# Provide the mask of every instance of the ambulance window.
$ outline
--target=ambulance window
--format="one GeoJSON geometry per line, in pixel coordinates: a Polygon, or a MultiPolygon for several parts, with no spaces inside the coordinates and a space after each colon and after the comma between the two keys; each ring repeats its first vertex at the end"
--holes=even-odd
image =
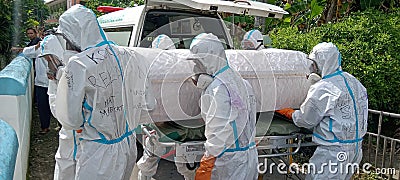
{"type": "Polygon", "coordinates": [[[108,39],[121,46],[128,46],[130,41],[133,28],[133,26],[131,26],[129,27],[108,28],[104,28],[104,30],[108,38],[108,39]]]}
{"type": "Polygon", "coordinates": [[[223,23],[216,15],[205,14],[201,14],[190,12],[182,11],[155,10],[147,12],[145,19],[141,37],[139,44],[140,47],[150,47],[152,40],[161,34],[165,34],[171,38],[175,44],[175,47],[179,49],[189,49],[190,43],[194,37],[201,33],[212,33],[218,37],[224,45],[225,49],[229,49],[232,47],[229,45],[228,36],[224,28],[223,23]]]}

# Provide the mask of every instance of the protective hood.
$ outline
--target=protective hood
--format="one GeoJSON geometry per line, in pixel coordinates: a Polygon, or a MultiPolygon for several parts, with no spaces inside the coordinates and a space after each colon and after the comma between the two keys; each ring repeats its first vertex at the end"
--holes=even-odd
{"type": "MultiPolygon", "coordinates": [[[[65,50],[62,46],[58,39],[55,35],[47,35],[43,40],[40,47],[40,53],[41,51],[40,57],[51,54],[51,55],[55,55],[59,60],[64,61],[63,58],[63,53],[65,50]]],[[[61,62],[64,64],[66,64],[66,62],[61,62]]]]}
{"type": "Polygon", "coordinates": [[[71,43],[77,47],[82,51],[83,51],[90,47],[94,47],[102,41],[107,39],[104,32],[100,27],[96,18],[95,14],[89,9],[81,5],[74,5],[61,15],[59,19],[59,24],[58,31],[62,33],[71,43]]]}
{"type": "Polygon", "coordinates": [[[319,44],[315,46],[309,56],[309,58],[315,61],[321,73],[321,76],[324,77],[333,73],[337,71],[337,70],[341,70],[341,57],[340,53],[335,45],[331,43],[327,43],[325,42],[319,44]]]}
{"type": "Polygon", "coordinates": [[[162,34],[158,36],[153,40],[152,44],[152,48],[156,48],[165,50],[176,49],[173,42],[169,37],[164,34],[162,34]]]}
{"type": "Polygon", "coordinates": [[[257,50],[264,49],[264,47],[262,44],[263,40],[263,36],[259,30],[252,30],[247,32],[246,32],[244,36],[243,37],[242,44],[242,48],[245,49],[253,49],[257,50]]]}
{"type": "Polygon", "coordinates": [[[187,59],[192,60],[197,64],[195,66],[194,73],[204,73],[215,76],[218,71],[227,66],[226,54],[222,44],[219,40],[218,37],[210,33],[203,33],[196,36],[193,40],[190,46],[190,50],[191,54],[187,59]],[[195,67],[199,65],[201,67],[195,67]]]}

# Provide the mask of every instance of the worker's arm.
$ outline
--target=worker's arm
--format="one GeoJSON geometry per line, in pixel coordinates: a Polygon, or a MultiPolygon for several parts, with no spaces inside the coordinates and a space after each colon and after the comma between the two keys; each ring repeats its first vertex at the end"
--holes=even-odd
{"type": "Polygon", "coordinates": [[[326,116],[330,116],[333,112],[336,102],[340,94],[340,90],[335,87],[330,85],[327,83],[320,83],[315,86],[311,86],[306,98],[302,105],[301,104],[300,110],[296,110],[292,115],[293,121],[297,126],[307,128],[312,128],[318,125],[322,119],[326,116]]]}
{"type": "Polygon", "coordinates": [[[38,45],[35,45],[23,48],[22,52],[26,57],[31,58],[36,58],[40,53],[39,49],[40,45],[40,43],[36,44],[38,45]]]}
{"type": "Polygon", "coordinates": [[[56,112],[56,116],[59,121],[65,129],[69,130],[73,130],[80,129],[80,127],[84,122],[82,114],[82,104],[84,99],[85,91],[86,69],[85,65],[79,62],[76,57],[71,59],[70,63],[66,66],[65,71],[62,75],[58,84],[57,90],[56,105],[57,110],[56,112]]]}
{"type": "MultiPolygon", "coordinates": [[[[230,122],[236,119],[238,112],[232,111],[230,102],[231,103],[229,95],[227,88],[223,85],[219,85],[214,87],[208,87],[206,91],[201,98],[201,106],[202,112],[205,116],[203,117],[205,121],[205,135],[207,139],[205,143],[205,147],[207,155],[211,155],[216,157],[223,152],[225,148],[229,148],[234,143],[233,134],[233,130],[230,122]]],[[[212,83],[210,86],[214,85],[212,83]]]]}

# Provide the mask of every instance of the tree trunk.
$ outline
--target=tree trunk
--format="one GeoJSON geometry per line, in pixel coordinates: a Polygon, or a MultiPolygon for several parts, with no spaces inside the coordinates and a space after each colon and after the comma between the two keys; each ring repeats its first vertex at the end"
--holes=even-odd
{"type": "Polygon", "coordinates": [[[325,20],[326,24],[327,23],[333,20],[333,18],[336,13],[337,0],[328,0],[328,4],[327,2],[328,9],[327,7],[328,10],[325,17],[326,17],[325,20]]]}

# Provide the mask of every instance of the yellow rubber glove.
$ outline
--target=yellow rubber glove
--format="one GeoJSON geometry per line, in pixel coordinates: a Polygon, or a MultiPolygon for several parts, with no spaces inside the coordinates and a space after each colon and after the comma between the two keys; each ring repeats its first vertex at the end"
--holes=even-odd
{"type": "Polygon", "coordinates": [[[200,167],[197,169],[196,173],[195,180],[210,180],[211,178],[212,169],[213,169],[215,161],[216,161],[216,157],[215,157],[211,155],[207,157],[205,156],[203,156],[200,163],[200,167]]]}
{"type": "Polygon", "coordinates": [[[290,108],[285,108],[283,109],[274,111],[282,115],[291,120],[292,120],[292,115],[295,110],[290,108]]]}

